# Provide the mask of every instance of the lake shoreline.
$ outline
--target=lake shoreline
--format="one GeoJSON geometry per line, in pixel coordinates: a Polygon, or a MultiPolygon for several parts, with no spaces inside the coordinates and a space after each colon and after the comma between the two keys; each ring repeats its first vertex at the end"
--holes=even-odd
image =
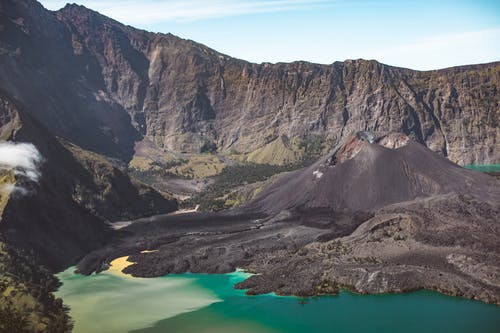
{"type": "MultiPolygon", "coordinates": [[[[337,295],[325,295],[309,297],[285,296],[273,294],[265,294],[252,296],[246,295],[244,290],[236,290],[233,286],[251,275],[240,270],[227,274],[199,274],[195,273],[175,274],[157,278],[136,278],[107,271],[96,275],[84,276],[74,273],[69,269],[57,275],[63,283],[56,295],[62,298],[72,308],[70,314],[75,318],[76,326],[75,333],[88,332],[98,322],[106,327],[106,332],[116,332],[131,331],[135,333],[174,332],[184,332],[191,333],[200,332],[200,327],[212,327],[213,331],[246,333],[255,331],[274,333],[290,332],[295,333],[305,328],[300,325],[308,324],[311,332],[318,333],[333,327],[328,318],[335,316],[339,322],[335,322],[335,327],[358,327],[338,313],[353,308],[368,316],[387,306],[389,311],[403,311],[402,315],[406,321],[417,323],[417,328],[427,329],[434,321],[421,321],[426,316],[409,310],[415,306],[427,303],[426,307],[438,307],[444,312],[443,325],[453,326],[456,333],[464,333],[468,331],[455,326],[445,319],[456,316],[457,311],[476,311],[487,319],[482,319],[482,324],[475,318],[468,319],[466,328],[473,324],[483,328],[482,332],[493,333],[493,329],[500,319],[500,308],[480,302],[443,295],[433,291],[420,291],[398,294],[361,295],[341,288],[337,295]],[[142,316],[152,309],[167,309],[188,299],[206,299],[196,307],[188,306],[169,315],[158,313],[146,320],[133,320],[134,316],[142,316]],[[125,330],[126,324],[115,321],[112,318],[124,318],[133,324],[125,330]],[[135,311],[138,300],[141,311],[135,311]],[[119,298],[116,302],[111,301],[113,297],[119,298]],[[151,308],[142,307],[150,303],[151,308]],[[212,295],[208,300],[204,295],[212,295]],[[275,317],[283,320],[270,320],[275,317]],[[103,320],[111,320],[106,324],[103,320]],[[291,320],[293,324],[286,324],[291,320]]],[[[376,322],[391,330],[400,327],[388,320],[382,320],[377,317],[376,322]]],[[[121,258],[113,267],[117,267],[127,261],[121,258]]],[[[368,327],[364,332],[377,332],[368,327]]],[[[406,332],[419,332],[410,330],[406,332]]]]}

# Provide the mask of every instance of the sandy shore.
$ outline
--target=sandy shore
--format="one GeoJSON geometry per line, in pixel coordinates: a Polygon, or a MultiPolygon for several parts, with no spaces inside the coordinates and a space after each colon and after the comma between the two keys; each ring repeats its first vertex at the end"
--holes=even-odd
{"type": "Polygon", "coordinates": [[[160,250],[144,250],[140,252],[141,254],[150,253],[158,252],[160,250]]]}
{"type": "Polygon", "coordinates": [[[177,215],[189,213],[197,212],[199,208],[200,205],[196,205],[195,208],[191,209],[183,209],[175,211],[169,214],[172,215],[177,215]]]}
{"type": "Polygon", "coordinates": [[[123,272],[124,269],[133,264],[135,263],[133,262],[128,261],[129,257],[130,256],[124,256],[115,259],[111,261],[109,269],[106,271],[108,272],[115,275],[123,276],[132,277],[132,275],[124,273],[123,272]]]}
{"type": "Polygon", "coordinates": [[[121,221],[119,222],[109,223],[108,225],[114,230],[118,230],[122,228],[126,227],[132,224],[133,221],[121,221]]]}

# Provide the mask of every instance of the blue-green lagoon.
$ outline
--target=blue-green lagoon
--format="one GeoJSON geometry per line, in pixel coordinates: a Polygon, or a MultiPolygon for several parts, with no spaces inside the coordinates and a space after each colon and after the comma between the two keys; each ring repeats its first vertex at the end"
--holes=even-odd
{"type": "Polygon", "coordinates": [[[500,164],[492,164],[478,165],[474,165],[470,164],[472,165],[465,165],[464,168],[481,172],[500,172],[500,164]]]}
{"type": "Polygon", "coordinates": [[[63,284],[57,293],[71,309],[70,313],[75,320],[75,333],[121,332],[228,333],[339,332],[349,333],[354,332],[397,332],[414,333],[431,332],[476,333],[500,332],[500,307],[460,298],[445,296],[434,292],[422,291],[405,294],[361,295],[344,292],[337,296],[326,296],[309,298],[283,297],[272,295],[247,296],[244,291],[233,289],[234,284],[246,278],[248,274],[241,272],[226,274],[185,274],[146,279],[105,272],[97,275],[85,276],[73,274],[74,267],[58,274],[63,284]]]}

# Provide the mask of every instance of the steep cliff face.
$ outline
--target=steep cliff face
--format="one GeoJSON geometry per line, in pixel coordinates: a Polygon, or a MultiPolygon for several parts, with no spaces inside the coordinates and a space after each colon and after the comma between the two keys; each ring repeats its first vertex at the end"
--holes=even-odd
{"type": "Polygon", "coordinates": [[[0,12],[0,67],[1,87],[12,96],[23,103],[27,111],[40,121],[54,134],[65,138],[85,148],[101,152],[114,157],[127,157],[133,150],[133,141],[139,137],[130,123],[130,117],[121,105],[105,97],[102,91],[106,89],[100,68],[95,59],[85,54],[77,55],[73,48],[74,42],[71,34],[64,24],[56,19],[54,14],[46,10],[38,2],[29,0],[15,1],[1,1],[0,12]]]}
{"type": "Polygon", "coordinates": [[[149,33],[126,26],[80,6],[69,5],[57,12],[48,12],[32,0],[13,1],[5,0],[0,14],[6,23],[0,32],[1,54],[0,76],[4,87],[27,105],[48,126],[57,133],[87,148],[110,155],[128,158],[132,155],[133,141],[147,139],[155,143],[157,148],[193,152],[215,148],[221,151],[252,152],[282,137],[303,141],[319,136],[330,143],[337,143],[350,133],[360,130],[383,131],[402,131],[457,163],[494,163],[500,161],[499,138],[500,63],[458,67],[441,70],[422,72],[388,66],[375,61],[357,60],[321,65],[304,62],[269,64],[253,64],[221,54],[202,45],[170,35],[149,33]]]}

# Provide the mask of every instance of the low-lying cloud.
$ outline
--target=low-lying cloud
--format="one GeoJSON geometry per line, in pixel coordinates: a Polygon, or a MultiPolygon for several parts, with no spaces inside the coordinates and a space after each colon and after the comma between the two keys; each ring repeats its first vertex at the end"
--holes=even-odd
{"type": "Polygon", "coordinates": [[[0,195],[4,195],[7,194],[17,196],[23,196],[29,194],[29,191],[23,187],[14,185],[15,184],[2,184],[4,185],[0,185],[0,195]]]}
{"type": "MultiPolygon", "coordinates": [[[[41,176],[40,167],[43,161],[43,157],[38,150],[33,144],[29,143],[3,142],[0,142],[0,170],[12,171],[14,174],[22,179],[33,182],[38,182],[41,176]]],[[[18,185],[9,183],[0,185],[0,194],[10,193],[20,195],[25,195],[29,193],[27,189],[18,185]]]]}

